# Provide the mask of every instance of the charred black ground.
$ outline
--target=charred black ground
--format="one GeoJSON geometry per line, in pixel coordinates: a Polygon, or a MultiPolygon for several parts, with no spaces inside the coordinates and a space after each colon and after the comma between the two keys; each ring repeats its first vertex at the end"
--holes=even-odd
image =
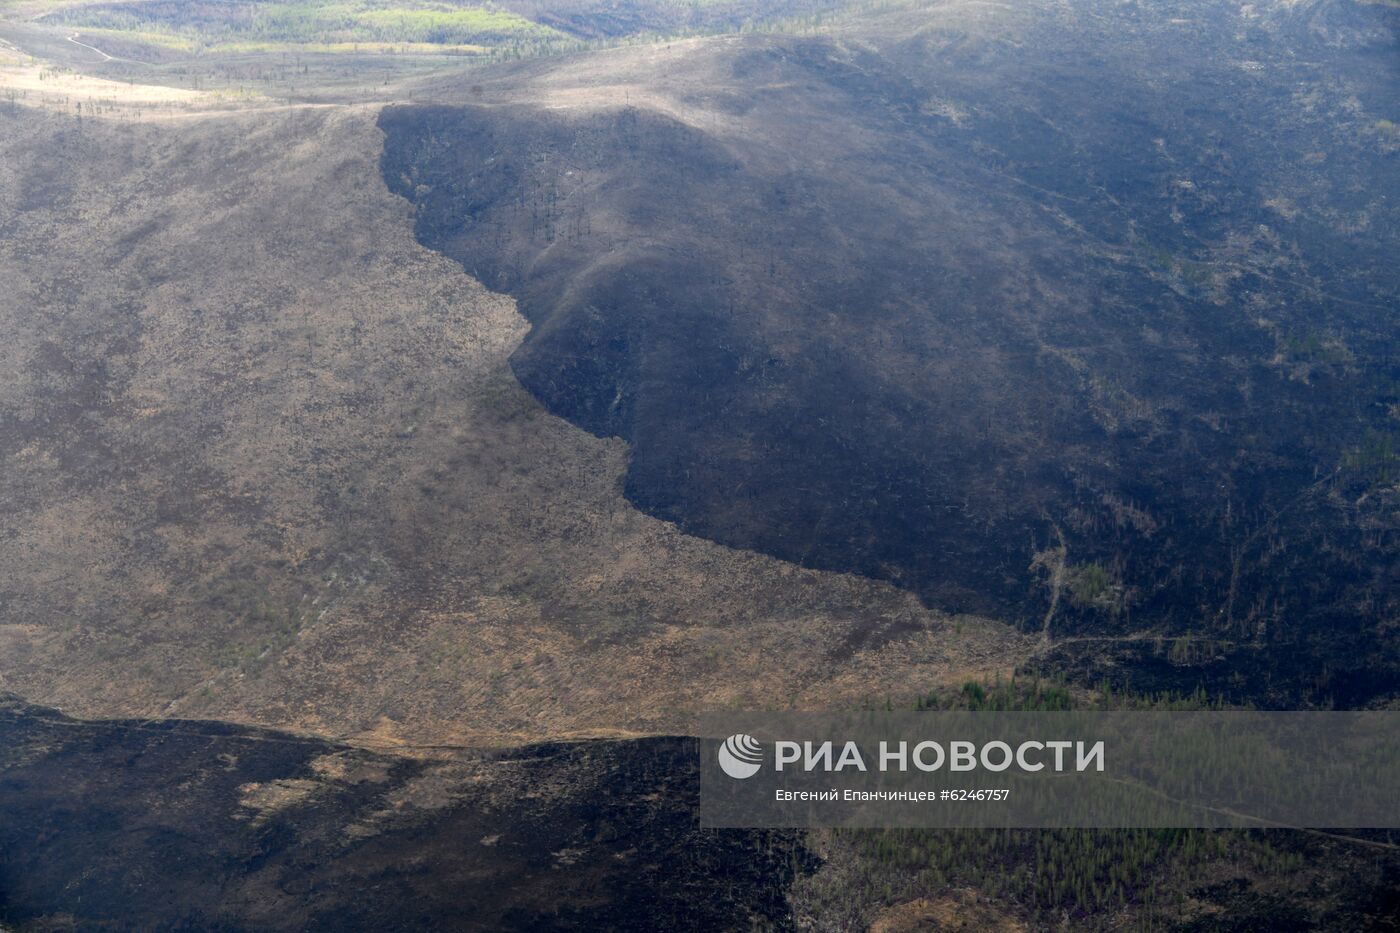
{"type": "Polygon", "coordinates": [[[1400,370],[1394,344],[1400,277],[1389,257],[1400,248],[1400,140],[1387,116],[1398,93],[1394,8],[1333,2],[1249,13],[1217,3],[1026,9],[988,25],[926,11],[871,16],[821,39],[770,37],[702,44],[641,64],[619,55],[617,70],[532,64],[473,87],[461,103],[386,109],[385,182],[416,204],[418,236],[494,288],[513,293],[535,328],[512,360],[519,380],[553,410],[596,434],[626,437],[633,450],[625,491],[640,508],[708,538],[810,565],[894,580],[938,607],[993,613],[1061,634],[1194,633],[1287,657],[1280,683],[1257,684],[1256,700],[1325,700],[1310,682],[1321,665],[1360,665],[1373,671],[1360,703],[1395,691],[1396,656],[1381,636],[1395,617],[1400,370]],[[628,98],[639,83],[658,88],[667,106],[628,98]],[[583,107],[549,102],[564,86],[592,101],[583,107]]]}
{"type": "Polygon", "coordinates": [[[810,870],[814,860],[791,834],[701,832],[693,817],[698,781],[693,741],[679,739],[540,745],[494,754],[462,755],[451,761],[417,761],[274,732],[207,722],[82,721],[6,699],[0,711],[0,916],[24,929],[297,930],[616,930],[780,928],[789,923],[785,892],[795,873],[810,870]]]}

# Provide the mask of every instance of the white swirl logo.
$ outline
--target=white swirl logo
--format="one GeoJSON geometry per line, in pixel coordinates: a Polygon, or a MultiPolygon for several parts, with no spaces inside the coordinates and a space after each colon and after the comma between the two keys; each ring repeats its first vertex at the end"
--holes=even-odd
{"type": "Polygon", "coordinates": [[[762,754],[762,747],[758,740],[747,734],[733,734],[718,749],[718,761],[725,774],[732,778],[739,779],[749,778],[758,772],[761,766],[762,754]]]}

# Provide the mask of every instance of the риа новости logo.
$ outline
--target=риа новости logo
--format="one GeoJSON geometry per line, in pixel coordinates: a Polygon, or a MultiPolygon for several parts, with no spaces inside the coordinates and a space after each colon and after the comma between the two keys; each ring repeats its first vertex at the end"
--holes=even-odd
{"type": "Polygon", "coordinates": [[[725,774],[732,778],[740,779],[749,778],[758,772],[761,766],[762,746],[756,739],[747,734],[739,733],[730,736],[718,749],[718,761],[725,774]]]}

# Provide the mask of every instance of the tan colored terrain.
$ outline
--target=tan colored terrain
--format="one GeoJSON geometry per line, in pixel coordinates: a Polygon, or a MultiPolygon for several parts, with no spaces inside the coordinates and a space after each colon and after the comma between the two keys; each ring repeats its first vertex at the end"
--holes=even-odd
{"type": "Polygon", "coordinates": [[[376,106],[250,110],[160,122],[72,116],[23,101],[0,115],[0,599],[0,687],[78,715],[217,718],[361,738],[370,743],[505,742],[574,734],[686,730],[691,712],[712,707],[813,707],[906,697],[938,684],[1005,670],[1031,650],[1032,639],[992,621],[942,617],[893,587],[852,576],[816,572],[694,538],[632,509],[618,489],[628,451],[620,441],[597,439],[548,414],[514,381],[506,360],[527,329],[508,298],[488,292],[452,263],[414,242],[409,205],[386,191],[377,171],[376,106]]]}
{"type": "Polygon", "coordinates": [[[980,898],[973,891],[957,891],[953,895],[936,899],[922,898],[887,909],[870,926],[869,933],[931,933],[935,931],[980,931],[984,933],[1024,933],[1028,928],[1022,921],[1006,915],[995,905],[980,898]]]}
{"type": "Polygon", "coordinates": [[[257,95],[224,91],[200,91],[168,86],[117,81],[57,66],[27,54],[0,38],[0,103],[12,110],[20,105],[75,115],[99,116],[116,121],[148,121],[274,104],[270,99],[257,95]]]}

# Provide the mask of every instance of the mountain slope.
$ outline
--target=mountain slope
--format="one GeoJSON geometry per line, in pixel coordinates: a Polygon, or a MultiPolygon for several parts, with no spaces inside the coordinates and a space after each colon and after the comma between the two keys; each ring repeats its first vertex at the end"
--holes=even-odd
{"type": "Polygon", "coordinates": [[[507,740],[620,730],[683,731],[693,710],[713,705],[815,704],[921,691],[931,683],[1008,669],[1028,653],[1028,639],[993,623],[951,620],[890,587],[853,577],[816,573],[686,536],[630,507],[618,492],[626,447],[596,440],[546,412],[515,383],[506,361],[528,328],[513,307],[413,241],[405,205],[382,186],[375,164],[383,144],[372,108],[305,107],[124,121],[3,108],[0,117],[0,274],[8,285],[1,306],[0,455],[0,675],[7,690],[80,714],[224,718],[322,733],[507,740]]]}
{"type": "Polygon", "coordinates": [[[984,612],[1059,634],[1209,636],[1238,655],[1256,701],[1327,702],[1315,662],[1364,668],[1354,703],[1394,691],[1397,659],[1387,628],[1396,616],[1397,353],[1400,139],[1394,133],[1396,9],[1344,0],[1303,5],[896,4],[853,16],[816,35],[699,40],[530,64],[421,89],[436,102],[386,109],[385,182],[415,204],[418,238],[517,300],[534,327],[511,361],[519,380],[553,410],[599,436],[621,436],[633,446],[625,490],[636,505],[697,535],[813,566],[892,580],[937,608],[984,612]]]}

